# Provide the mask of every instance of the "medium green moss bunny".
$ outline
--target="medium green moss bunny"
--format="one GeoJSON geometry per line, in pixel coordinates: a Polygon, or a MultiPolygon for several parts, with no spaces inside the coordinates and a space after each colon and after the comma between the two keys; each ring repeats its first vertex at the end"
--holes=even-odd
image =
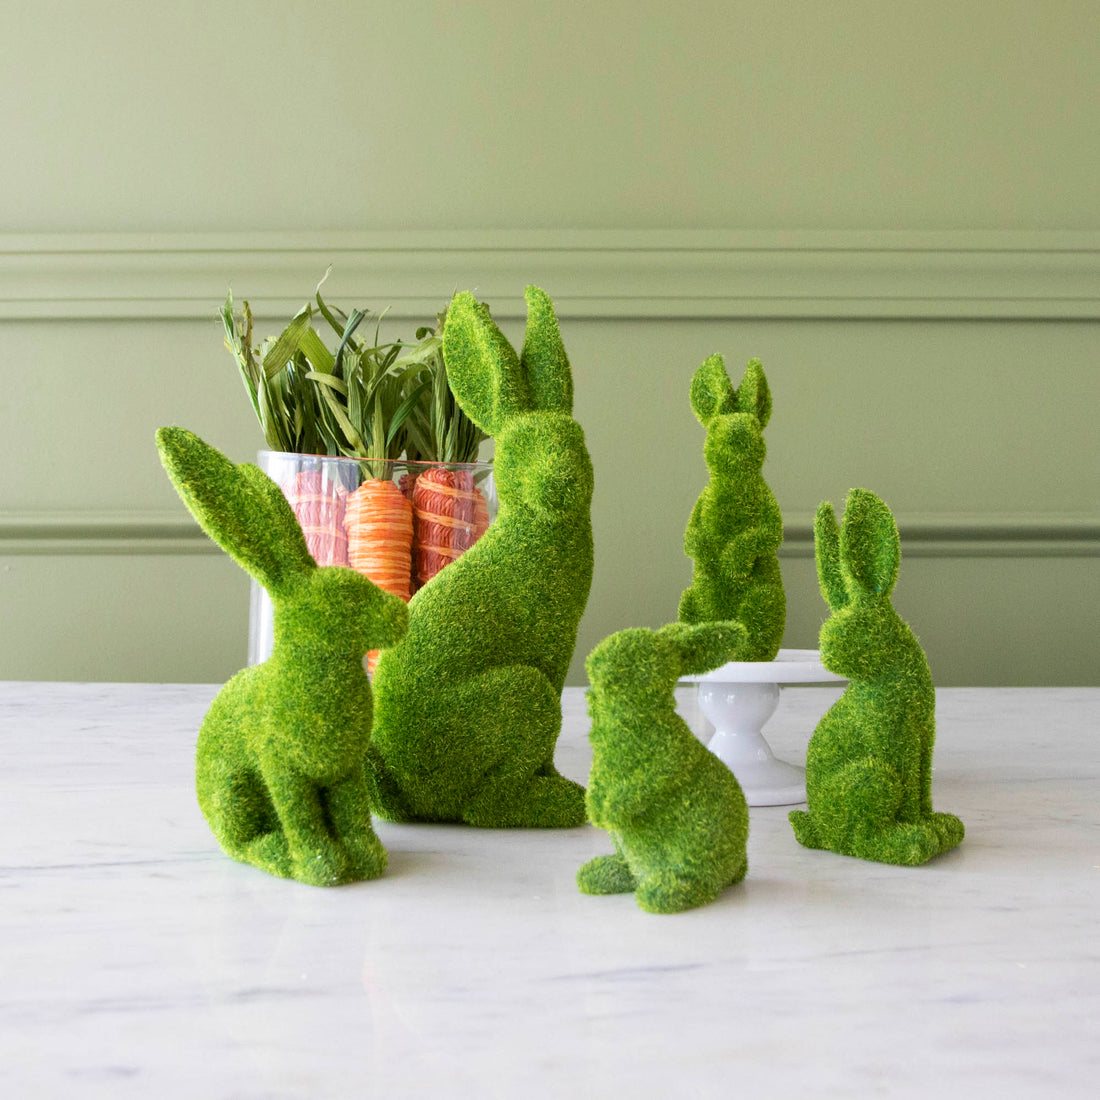
{"type": "Polygon", "coordinates": [[[599,857],[581,866],[576,878],[582,893],[601,894],[635,891],[638,906],[653,913],[672,913],[707,903],[746,876],[749,817],[745,797],[733,773],[697,739],[676,712],[674,689],[681,676],[706,672],[740,656],[747,639],[744,628],[736,622],[696,624],[673,623],[658,630],[626,629],[604,639],[586,659],[591,688],[588,694],[593,761],[586,798],[589,821],[609,832],[617,854],[599,857]]]}
{"type": "Polygon", "coordinates": [[[777,553],[784,534],[779,506],[761,474],[766,454],[763,432],[772,412],[771,396],[761,363],[751,359],[738,389],[733,388],[720,354],[709,357],[696,371],[690,389],[691,408],[706,431],[704,454],[710,477],[692,511],[684,539],[685,553],[694,560],[692,584],[681,595],[678,617],[682,622],[740,621],[749,633],[743,660],[770,661],[777,655],[785,628],[785,597],[777,553]]]}
{"type": "Polygon", "coordinates": [[[443,335],[444,361],[456,400],[473,422],[495,439],[494,469],[499,508],[497,519],[477,543],[416,593],[409,606],[410,626],[403,642],[382,655],[374,675],[375,719],[370,758],[374,808],[381,817],[397,821],[451,821],[489,827],[569,827],[584,822],[583,788],[556,773],[552,758],[561,723],[561,694],[591,582],[593,555],[590,510],[594,476],[581,429],[572,417],[572,376],[549,297],[536,287],[527,287],[527,334],[519,356],[471,293],[458,294],[448,308],[443,335]]]}
{"type": "Polygon", "coordinates": [[[196,786],[201,811],[226,854],[274,874],[316,885],[330,885],[377,877],[386,867],[386,852],[372,829],[364,768],[372,711],[371,689],[361,660],[369,649],[396,643],[407,626],[407,608],[350,568],[316,566],[289,504],[275,484],[253,464],[236,465],[184,428],[160,428],[156,441],[163,464],[179,494],[202,528],[270,593],[274,610],[274,651],[267,661],[239,672],[219,692],[200,727],[196,757],[196,786]]]}
{"type": "Polygon", "coordinates": [[[822,503],[815,519],[815,552],[820,588],[832,612],[820,631],[820,656],[825,667],[851,681],[842,696],[821,719],[810,741],[807,758],[808,811],[792,811],[789,817],[798,841],[805,846],[887,863],[917,865],[959,844],[965,834],[962,822],[954,815],[932,812],[931,777],[934,736],[935,689],[925,655],[912,631],[891,606],[890,598],[900,565],[900,541],[894,518],[884,502],[867,490],[853,489],[848,496],[842,525],[839,529],[830,503],[822,503]]]}

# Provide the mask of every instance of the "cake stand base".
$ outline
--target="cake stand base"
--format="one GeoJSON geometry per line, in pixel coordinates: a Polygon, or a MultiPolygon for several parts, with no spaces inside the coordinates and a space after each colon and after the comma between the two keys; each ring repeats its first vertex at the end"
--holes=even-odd
{"type": "Polygon", "coordinates": [[[774,662],[732,662],[709,673],[684,679],[698,684],[700,710],[716,729],[707,747],[726,764],[737,778],[749,806],[773,806],[794,805],[806,802],[805,769],[776,759],[761,731],[779,704],[781,683],[843,682],[843,678],[829,672],[821,663],[817,650],[781,650],[774,662]]]}

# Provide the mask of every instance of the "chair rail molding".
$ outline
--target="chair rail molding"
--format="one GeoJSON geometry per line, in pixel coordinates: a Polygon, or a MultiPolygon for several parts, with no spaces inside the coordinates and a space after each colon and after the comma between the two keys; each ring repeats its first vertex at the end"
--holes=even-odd
{"type": "MultiPolygon", "coordinates": [[[[222,552],[186,514],[152,512],[42,512],[36,513],[0,513],[0,557],[12,555],[217,554],[222,552]]],[[[1100,557],[1100,520],[1079,516],[1006,515],[1000,516],[913,515],[897,519],[906,557],[1100,557]]],[[[813,553],[812,516],[788,517],[780,557],[811,557],[813,553]]]]}
{"type": "Polygon", "coordinates": [[[497,317],[517,317],[525,312],[520,288],[534,281],[551,291],[561,317],[624,318],[1021,319],[1100,320],[1100,231],[899,231],[543,230],[376,232],[73,234],[0,235],[0,319],[207,319],[215,314],[230,286],[239,297],[248,297],[258,318],[280,318],[297,309],[331,266],[337,274],[341,295],[388,306],[394,317],[432,318],[455,289],[470,288],[490,302],[497,317]]]}

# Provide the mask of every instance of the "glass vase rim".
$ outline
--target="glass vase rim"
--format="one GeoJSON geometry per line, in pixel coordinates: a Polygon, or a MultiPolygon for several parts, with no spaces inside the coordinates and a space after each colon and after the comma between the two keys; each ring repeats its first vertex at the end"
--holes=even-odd
{"type": "Polygon", "coordinates": [[[257,451],[257,457],[274,456],[286,459],[297,459],[318,462],[345,462],[358,464],[371,463],[383,463],[391,465],[480,469],[493,469],[493,461],[481,461],[467,462],[440,460],[430,460],[399,458],[385,458],[318,454],[277,450],[262,448],[257,451]]]}

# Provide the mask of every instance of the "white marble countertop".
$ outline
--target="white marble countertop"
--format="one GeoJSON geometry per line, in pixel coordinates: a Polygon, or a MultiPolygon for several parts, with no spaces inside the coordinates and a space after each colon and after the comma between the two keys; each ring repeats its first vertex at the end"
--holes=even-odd
{"type": "MultiPolygon", "coordinates": [[[[934,803],[964,818],[968,836],[960,848],[919,869],[876,865],[798,847],[781,807],[752,810],[748,879],[710,906],[675,916],[646,915],[631,897],[583,897],[573,883],[577,866],[610,846],[599,830],[519,832],[379,824],[391,866],[377,881],[327,890],[276,879],[223,857],[201,818],[192,790],[194,737],[214,686],[0,683],[0,1093],[8,1097],[648,1097],[802,1096],[811,1097],[1093,1097],[1100,1092],[1100,689],[940,691],[934,803]]],[[[767,732],[777,755],[800,761],[814,724],[839,688],[787,688],[767,732]]],[[[570,689],[558,755],[560,769],[583,782],[589,759],[581,691],[570,689]]],[[[700,722],[686,689],[684,717],[700,722]]]]}

